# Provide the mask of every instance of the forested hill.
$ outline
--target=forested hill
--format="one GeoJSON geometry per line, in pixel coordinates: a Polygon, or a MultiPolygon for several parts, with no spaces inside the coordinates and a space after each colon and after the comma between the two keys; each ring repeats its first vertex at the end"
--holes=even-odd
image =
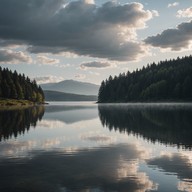
{"type": "Polygon", "coordinates": [[[41,88],[41,87],[36,84],[35,80],[31,81],[28,77],[25,77],[25,75],[18,74],[16,71],[12,72],[12,71],[6,68],[2,69],[0,66],[0,99],[10,99],[27,100],[35,102],[43,102],[44,100],[44,94],[41,88]]]}
{"type": "Polygon", "coordinates": [[[162,61],[157,64],[154,63],[143,68],[135,71],[131,73],[128,70],[127,74],[124,73],[114,77],[110,76],[107,80],[102,82],[99,90],[98,97],[98,102],[135,102],[139,101],[143,102],[160,101],[192,101],[192,56],[181,58],[177,58],[176,60],[162,61]]]}

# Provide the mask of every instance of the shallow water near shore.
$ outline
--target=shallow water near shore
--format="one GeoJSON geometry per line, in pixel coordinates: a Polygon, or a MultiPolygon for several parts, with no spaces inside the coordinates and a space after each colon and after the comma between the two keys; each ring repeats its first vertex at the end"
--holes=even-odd
{"type": "Polygon", "coordinates": [[[143,104],[139,103],[133,104],[97,104],[89,102],[52,102],[48,105],[44,106],[36,106],[24,109],[0,111],[0,191],[7,192],[45,192],[63,192],[72,191],[87,192],[118,191],[122,192],[127,191],[136,192],[153,191],[166,192],[185,191],[192,192],[192,103],[153,103],[143,104]]]}

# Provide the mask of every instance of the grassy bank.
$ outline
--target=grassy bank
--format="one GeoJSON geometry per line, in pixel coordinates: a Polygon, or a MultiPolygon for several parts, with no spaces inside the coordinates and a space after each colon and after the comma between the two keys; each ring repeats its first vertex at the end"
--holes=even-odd
{"type": "Polygon", "coordinates": [[[36,103],[28,100],[24,100],[8,99],[4,99],[0,98],[0,108],[15,107],[28,106],[32,106],[40,104],[44,104],[42,103],[36,103]]]}

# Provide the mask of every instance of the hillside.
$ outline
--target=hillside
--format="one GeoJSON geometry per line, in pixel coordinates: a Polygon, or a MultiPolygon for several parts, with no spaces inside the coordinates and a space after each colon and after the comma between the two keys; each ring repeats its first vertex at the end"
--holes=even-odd
{"type": "Polygon", "coordinates": [[[77,94],[82,95],[98,95],[99,85],[94,84],[90,83],[82,82],[71,80],[66,80],[64,81],[63,81],[56,83],[41,84],[42,89],[45,90],[57,91],[61,92],[77,94]]]}
{"type": "Polygon", "coordinates": [[[166,101],[192,101],[192,56],[188,56],[190,57],[178,58],[176,60],[162,61],[157,64],[154,63],[143,68],[135,71],[131,73],[128,70],[127,74],[124,73],[114,77],[110,76],[107,80],[102,82],[99,91],[98,98],[98,102],[137,102],[166,101]]]}
{"type": "Polygon", "coordinates": [[[45,96],[45,100],[48,101],[97,101],[97,96],[91,95],[82,95],[74,94],[66,93],[62,92],[54,91],[45,90],[44,92],[45,96]]]}

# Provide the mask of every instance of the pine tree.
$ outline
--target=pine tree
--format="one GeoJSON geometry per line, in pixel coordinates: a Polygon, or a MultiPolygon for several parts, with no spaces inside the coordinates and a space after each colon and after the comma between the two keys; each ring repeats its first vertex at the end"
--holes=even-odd
{"type": "Polygon", "coordinates": [[[102,81],[98,96],[98,102],[121,102],[144,101],[164,101],[175,100],[179,101],[183,100],[192,101],[192,56],[188,56],[190,57],[179,58],[171,60],[162,61],[157,64],[153,63],[150,66],[148,63],[147,67],[143,67],[142,69],[134,71],[131,74],[130,72],[119,74],[120,75],[115,77],[109,76],[109,78],[104,81],[102,81]]]}
{"type": "Polygon", "coordinates": [[[44,95],[43,91],[40,86],[38,86],[35,80],[32,81],[28,78],[30,77],[25,77],[25,75],[18,74],[16,71],[12,72],[13,71],[9,70],[6,68],[2,69],[0,66],[0,98],[19,99],[24,99],[36,102],[44,102],[44,95]]]}

